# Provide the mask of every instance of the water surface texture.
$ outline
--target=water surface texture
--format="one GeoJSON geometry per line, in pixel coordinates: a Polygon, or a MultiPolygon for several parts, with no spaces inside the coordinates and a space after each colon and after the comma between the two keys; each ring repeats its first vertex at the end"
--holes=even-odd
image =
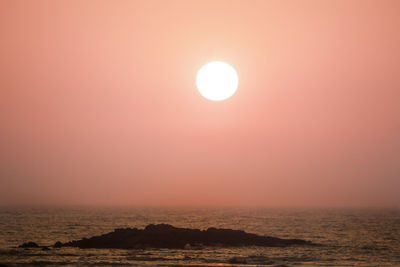
{"type": "Polygon", "coordinates": [[[0,263],[8,266],[67,265],[126,265],[149,266],[328,266],[400,266],[400,210],[338,209],[247,209],[241,209],[173,208],[83,207],[55,208],[4,208],[0,209],[0,263]],[[52,245],[57,241],[63,242],[98,235],[112,231],[116,228],[131,227],[142,228],[151,223],[166,223],[181,227],[206,229],[210,227],[241,229],[247,232],[284,238],[296,238],[309,240],[322,246],[296,246],[283,248],[259,247],[227,248],[211,248],[175,250],[163,249],[130,250],[110,249],[89,249],[65,248],[45,250],[39,249],[21,249],[16,246],[28,241],[33,241],[41,245],[52,245]]]}

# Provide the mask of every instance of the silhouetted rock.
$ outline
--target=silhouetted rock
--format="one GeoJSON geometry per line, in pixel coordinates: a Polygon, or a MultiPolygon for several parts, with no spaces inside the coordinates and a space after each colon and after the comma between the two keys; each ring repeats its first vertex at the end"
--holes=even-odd
{"type": "Polygon", "coordinates": [[[59,241],[58,241],[52,246],[55,248],[60,248],[64,245],[59,241]]]}
{"type": "Polygon", "coordinates": [[[20,248],[38,248],[40,247],[37,243],[33,242],[25,242],[27,243],[22,243],[24,244],[17,246],[20,248]]]}
{"type": "Polygon", "coordinates": [[[313,245],[308,241],[297,239],[283,239],[272,237],[256,235],[239,230],[210,228],[206,230],[179,228],[166,224],[162,224],[156,225],[150,224],[142,230],[135,228],[116,229],[112,232],[102,235],[64,243],[58,242],[54,244],[54,247],[67,247],[92,248],[119,248],[123,249],[144,248],[187,248],[193,246],[269,246],[275,247],[295,245],[313,245]]]}

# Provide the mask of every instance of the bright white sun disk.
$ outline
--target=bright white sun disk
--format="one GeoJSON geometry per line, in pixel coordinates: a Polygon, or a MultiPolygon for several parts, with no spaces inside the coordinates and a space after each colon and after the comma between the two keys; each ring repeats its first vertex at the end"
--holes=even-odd
{"type": "Polygon", "coordinates": [[[210,100],[215,101],[221,101],[227,99],[233,95],[236,91],[238,86],[238,76],[234,68],[228,64],[223,62],[217,61],[213,61],[205,65],[198,71],[196,79],[196,83],[198,90],[202,96],[210,100]]]}

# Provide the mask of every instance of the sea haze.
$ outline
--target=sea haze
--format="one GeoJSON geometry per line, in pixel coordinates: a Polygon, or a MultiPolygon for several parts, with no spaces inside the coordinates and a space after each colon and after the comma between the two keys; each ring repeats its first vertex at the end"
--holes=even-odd
{"type": "Polygon", "coordinates": [[[26,265],[101,265],[193,266],[223,266],[240,265],[275,266],[283,264],[289,266],[389,266],[400,265],[400,211],[396,209],[322,209],[256,208],[139,208],[117,207],[75,207],[53,208],[35,207],[29,208],[1,207],[0,212],[0,263],[13,266],[26,265]],[[41,245],[52,245],[57,241],[65,242],[110,232],[116,228],[131,227],[142,228],[151,223],[166,223],[181,227],[206,229],[210,227],[241,229],[247,232],[284,238],[294,238],[305,239],[322,245],[318,246],[300,246],[281,248],[259,247],[231,248],[210,248],[177,250],[161,249],[131,250],[107,249],[87,249],[67,248],[44,250],[40,249],[22,249],[16,247],[24,242],[33,241],[41,245]]]}

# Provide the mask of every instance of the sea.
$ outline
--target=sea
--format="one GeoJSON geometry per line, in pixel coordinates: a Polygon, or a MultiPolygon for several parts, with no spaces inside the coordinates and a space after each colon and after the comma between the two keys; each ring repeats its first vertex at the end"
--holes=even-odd
{"type": "Polygon", "coordinates": [[[119,207],[0,207],[0,266],[168,266],[334,266],[400,266],[400,212],[399,208],[387,209],[350,209],[328,208],[193,208],[171,207],[167,208],[119,207]],[[112,231],[116,228],[134,227],[144,228],[147,224],[166,223],[178,227],[206,229],[210,227],[238,229],[253,233],[283,238],[295,238],[308,240],[320,245],[315,246],[265,247],[211,247],[179,249],[137,249],[131,250],[111,249],[51,248],[47,250],[36,248],[22,249],[17,246],[30,240],[44,246],[51,246],[57,241],[64,242],[102,234],[112,231]]]}

